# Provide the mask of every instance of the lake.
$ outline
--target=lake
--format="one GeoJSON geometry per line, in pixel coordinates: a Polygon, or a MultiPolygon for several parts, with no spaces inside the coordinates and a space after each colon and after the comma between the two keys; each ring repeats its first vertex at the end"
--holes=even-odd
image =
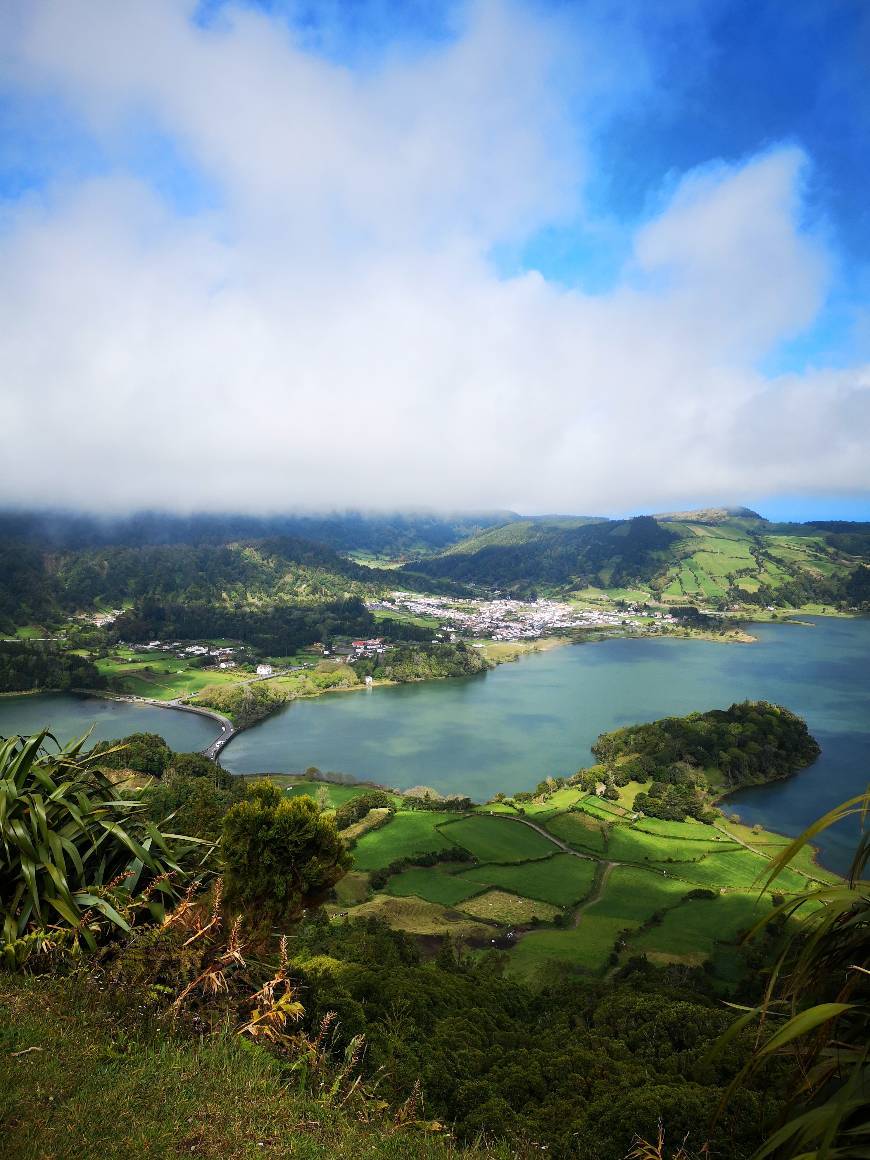
{"type": "MultiPolygon", "coordinates": [[[[870,780],[870,619],[809,618],[811,626],[782,623],[755,625],[758,643],[741,645],[665,638],[615,638],[535,653],[474,678],[385,687],[294,702],[269,719],[238,735],[222,752],[222,765],[236,773],[298,771],[312,765],[403,788],[423,784],[483,801],[496,792],[530,789],[546,774],[569,774],[591,762],[590,746],[599,733],[626,724],[717,707],[745,699],[765,699],[785,705],[805,718],[823,750],[813,767],[784,782],[742,791],[729,799],[729,807],[745,821],[794,835],[827,809],[861,790],[870,780]]],[[[44,696],[0,698],[0,734],[34,731],[49,723],[63,740],[79,735],[95,722],[94,739],[108,739],[136,731],[157,731],[177,750],[203,749],[219,731],[209,719],[160,708],[65,695],[44,696]]],[[[845,869],[854,838],[839,832],[824,839],[824,859],[832,868],[845,869]]]]}
{"type": "MultiPolygon", "coordinates": [[[[765,699],[785,705],[805,718],[822,747],[822,757],[809,769],[784,783],[742,791],[729,799],[729,807],[744,820],[794,835],[828,808],[858,792],[870,781],[870,620],[817,617],[805,624],[756,624],[757,643],[741,645],[692,640],[615,638],[532,654],[477,677],[334,694],[295,703],[233,739],[220,757],[231,772],[302,770],[311,765],[404,788],[420,784],[485,800],[496,792],[531,788],[546,774],[570,774],[591,761],[590,747],[598,734],[626,724],[717,707],[746,699],[765,699]]],[[[836,832],[824,840],[824,860],[834,868],[845,869],[854,838],[836,832]]]]}
{"type": "Polygon", "coordinates": [[[221,727],[209,717],[156,707],[70,694],[41,694],[7,697],[0,697],[0,736],[34,733],[49,726],[62,743],[81,736],[93,726],[92,741],[110,740],[136,732],[151,732],[161,734],[173,750],[187,752],[203,749],[214,740],[221,727]]]}

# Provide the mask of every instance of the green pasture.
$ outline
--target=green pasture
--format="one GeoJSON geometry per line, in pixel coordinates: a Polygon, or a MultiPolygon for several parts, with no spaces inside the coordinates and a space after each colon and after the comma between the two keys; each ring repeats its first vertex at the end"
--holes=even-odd
{"type": "Polygon", "coordinates": [[[530,827],[507,818],[493,817],[478,814],[468,816],[444,825],[441,831],[444,837],[466,849],[481,862],[520,862],[547,857],[554,852],[553,844],[530,827]]]}
{"type": "Polygon", "coordinates": [[[716,832],[711,826],[695,821],[680,822],[647,817],[641,817],[633,824],[633,828],[640,832],[647,833],[669,838],[682,839],[689,841],[697,840],[709,843],[716,839],[716,832]]]}
{"type": "MultiPolygon", "coordinates": [[[[704,887],[735,889],[760,892],[770,867],[768,860],[743,848],[709,854],[696,862],[681,862],[677,863],[651,862],[651,866],[688,882],[704,887]]],[[[778,877],[776,884],[770,889],[787,893],[795,893],[805,890],[810,885],[806,878],[790,869],[786,869],[778,877]]]]}
{"type": "Polygon", "coordinates": [[[576,808],[596,818],[606,822],[612,822],[616,819],[624,817],[624,809],[616,803],[610,803],[592,794],[588,794],[579,801],[576,808]]]}
{"type": "Polygon", "coordinates": [[[630,940],[628,954],[645,953],[652,961],[661,963],[678,961],[697,966],[706,959],[712,957],[718,942],[734,943],[764,915],[770,912],[769,901],[750,893],[731,893],[711,899],[688,900],[666,913],[661,923],[646,928],[630,940]]]}
{"type": "Polygon", "coordinates": [[[524,813],[535,821],[572,808],[586,796],[585,791],[575,786],[565,786],[550,794],[545,801],[524,803],[524,813]]]}
{"type": "Polygon", "coordinates": [[[710,840],[706,842],[695,839],[688,841],[657,834],[646,833],[625,825],[616,825],[611,829],[607,850],[608,858],[615,861],[635,862],[644,861],[666,861],[670,858],[680,862],[696,859],[709,852],[729,848],[730,844],[723,836],[720,841],[710,840]]]}
{"type": "Polygon", "coordinates": [[[352,852],[356,868],[360,870],[373,870],[382,868],[399,859],[415,857],[425,853],[434,852],[450,848],[452,844],[437,827],[449,819],[451,814],[433,811],[399,811],[390,822],[381,828],[365,834],[357,843],[352,852]]]}
{"type": "Polygon", "coordinates": [[[485,886],[496,887],[561,907],[570,906],[585,898],[592,889],[598,864],[590,859],[579,858],[567,853],[557,853],[549,858],[519,865],[499,865],[478,866],[459,872],[457,879],[474,885],[479,889],[485,886]]]}
{"type": "Polygon", "coordinates": [[[191,661],[162,653],[137,654],[118,654],[95,661],[98,671],[122,691],[135,696],[168,700],[194,695],[210,685],[238,683],[251,675],[237,670],[204,670],[193,666],[191,661]]]}
{"type": "Polygon", "coordinates": [[[590,851],[603,857],[607,850],[607,839],[602,829],[602,824],[588,814],[576,810],[547,819],[545,824],[548,831],[573,848],[583,851],[590,851]]]}
{"type": "MultiPolygon", "coordinates": [[[[290,796],[307,795],[317,799],[319,793],[325,790],[327,795],[326,809],[335,809],[352,799],[372,791],[372,786],[357,784],[343,784],[311,779],[297,779],[286,785],[286,793],[290,796]]],[[[394,804],[400,805],[402,800],[400,795],[390,794],[394,804]]]]}
{"type": "Polygon", "coordinates": [[[367,874],[351,871],[346,874],[336,883],[335,890],[339,904],[345,906],[352,906],[364,902],[368,896],[369,886],[367,874]]]}
{"type": "MultiPolygon", "coordinates": [[[[431,867],[414,867],[391,877],[386,888],[389,894],[399,897],[415,896],[424,900],[448,906],[452,906],[482,892],[493,883],[479,881],[463,875],[448,872],[444,863],[431,867]]],[[[453,869],[462,864],[452,864],[453,869]]]]}
{"type": "Polygon", "coordinates": [[[687,891],[686,886],[644,870],[630,867],[616,867],[610,875],[601,898],[584,910],[576,928],[551,929],[526,933],[511,953],[508,968],[509,973],[528,978],[539,974],[541,967],[548,962],[557,962],[591,972],[600,972],[606,967],[617,940],[623,932],[638,929],[655,911],[678,904],[687,891]]]}
{"type": "Polygon", "coordinates": [[[16,628],[14,636],[20,639],[27,640],[39,639],[50,635],[44,627],[36,625],[27,625],[16,628]]]}
{"type": "MultiPolygon", "coordinates": [[[[791,860],[789,868],[812,879],[827,883],[835,883],[841,881],[840,877],[822,866],[815,859],[815,849],[809,845],[805,845],[791,860]]],[[[760,852],[771,858],[775,858],[783,849],[784,844],[761,844],[757,846],[760,852]]],[[[775,890],[779,889],[779,876],[772,885],[771,889],[775,890]]]]}
{"type": "Polygon", "coordinates": [[[517,809],[514,804],[507,802],[491,802],[471,807],[475,812],[491,814],[490,813],[512,816],[517,817],[517,809]]]}
{"type": "Polygon", "coordinates": [[[373,612],[375,619],[379,621],[399,621],[437,630],[441,627],[441,620],[432,617],[424,616],[417,616],[402,612],[378,609],[373,612]]]}

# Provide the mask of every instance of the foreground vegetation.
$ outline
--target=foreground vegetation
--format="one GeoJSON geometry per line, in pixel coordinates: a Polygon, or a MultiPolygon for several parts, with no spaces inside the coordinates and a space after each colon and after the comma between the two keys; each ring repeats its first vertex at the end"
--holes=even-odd
{"type": "Polygon", "coordinates": [[[226,775],[209,776],[205,759],[169,757],[152,784],[126,782],[121,760],[154,761],[159,746],[148,738],[85,754],[80,745],[59,751],[41,735],[7,742],[0,753],[0,895],[3,961],[17,973],[0,980],[0,1084],[4,1147],[26,1157],[139,1154],[245,1155],[266,1147],[278,1155],[447,1155],[478,1146],[478,1153],[614,1159],[646,1156],[660,1129],[686,1155],[856,1157],[866,1154],[868,987],[860,964],[867,948],[866,839],[849,882],[811,883],[797,860],[802,843],[780,844],[774,859],[702,824],[626,819],[618,804],[590,800],[579,785],[554,786],[525,805],[503,801],[494,815],[422,796],[406,801],[373,788],[313,786],[314,797],[271,781],[234,782],[231,803],[220,808],[218,844],[166,831],[151,820],[186,780],[215,795],[226,792],[226,775]],[[665,875],[645,863],[668,849],[687,863],[746,854],[764,863],[756,933],[748,947],[731,946],[731,992],[745,1010],[740,1022],[718,999],[725,975],[689,962],[663,929],[679,907],[676,940],[697,925],[715,946],[733,909],[732,931],[743,921],[744,890],[686,888],[676,856],[665,875]],[[433,881],[468,880],[465,915],[397,888],[377,915],[378,894],[333,918],[318,903],[351,860],[368,850],[370,885],[391,883],[428,864],[433,881]],[[614,945],[597,978],[591,964],[538,973],[531,988],[515,968],[526,947],[563,936],[577,952],[614,945]],[[556,848],[548,826],[576,813],[631,858],[614,865],[556,848]],[[477,933],[516,916],[552,925],[526,934],[512,951],[474,949],[477,933]],[[421,917],[416,934],[389,929],[389,913],[421,917]],[[517,909],[526,866],[535,898],[517,909]],[[412,821],[413,841],[384,840],[412,821]],[[103,1093],[114,1090],[112,1122],[106,1123],[103,1093]],[[655,881],[657,912],[647,914],[649,881],[655,881]],[[583,896],[572,923],[554,921],[583,896]],[[677,948],[677,957],[656,959],[655,945],[677,948]],[[704,907],[718,907],[715,930],[704,921],[704,907]],[[375,812],[385,824],[354,830],[375,812]],[[358,835],[350,856],[340,834],[358,835]],[[638,940],[627,956],[619,939],[638,940]]]}

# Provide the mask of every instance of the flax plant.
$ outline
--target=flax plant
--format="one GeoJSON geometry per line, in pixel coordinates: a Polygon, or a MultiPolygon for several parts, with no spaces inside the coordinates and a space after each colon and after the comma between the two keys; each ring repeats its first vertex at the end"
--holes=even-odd
{"type": "Polygon", "coordinates": [[[100,940],[112,932],[128,931],[139,912],[159,921],[164,915],[164,901],[176,898],[193,865],[208,856],[210,844],[163,833],[148,818],[142,790],[126,791],[112,782],[95,764],[95,756],[82,753],[87,735],[62,747],[47,730],[31,736],[0,739],[0,961],[13,969],[38,950],[76,951],[95,949],[100,940]]]}
{"type": "MultiPolygon", "coordinates": [[[[751,1057],[730,1087],[729,1095],[771,1057],[786,1057],[793,1070],[792,1100],[780,1126],[756,1152],[753,1160],[866,1160],[870,1155],[870,891],[867,868],[870,857],[870,834],[864,828],[847,879],[841,884],[820,886],[788,898],[757,924],[747,937],[751,938],[778,916],[801,919],[785,928],[790,931],[758,1007],[747,1008],[722,1039],[716,1050],[752,1025],[756,1026],[756,1045],[751,1057]]],[[[803,848],[819,833],[845,819],[858,816],[865,822],[870,805],[870,789],[826,814],[786,847],[772,863],[764,888],[768,888],[803,848]]]]}

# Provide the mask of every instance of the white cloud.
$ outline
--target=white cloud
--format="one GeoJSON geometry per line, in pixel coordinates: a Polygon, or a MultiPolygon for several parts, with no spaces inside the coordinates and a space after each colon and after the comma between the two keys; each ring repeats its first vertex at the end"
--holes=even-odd
{"type": "Polygon", "coordinates": [[[121,164],[99,180],[62,182],[46,195],[10,206],[0,238],[0,385],[5,433],[0,492],[7,501],[83,504],[90,507],[511,506],[529,510],[600,511],[795,491],[870,488],[869,370],[768,380],[755,369],[766,352],[810,323],[822,301],[828,277],[825,248],[801,226],[801,173],[808,161],[794,146],[686,175],[635,239],[634,256],[614,290],[597,298],[550,284],[538,274],[499,279],[487,258],[490,249],[578,209],[586,150],[561,98],[566,48],[561,29],[510,5],[476,5],[457,39],[409,62],[396,52],[375,68],[355,72],[306,53],[267,17],[242,9],[214,28],[200,29],[186,18],[191,5],[162,0],[123,6],[104,0],[36,0],[16,22],[10,68],[20,83],[61,92],[112,152],[133,116],[154,118],[219,190],[218,209],[181,216],[121,164]]]}

